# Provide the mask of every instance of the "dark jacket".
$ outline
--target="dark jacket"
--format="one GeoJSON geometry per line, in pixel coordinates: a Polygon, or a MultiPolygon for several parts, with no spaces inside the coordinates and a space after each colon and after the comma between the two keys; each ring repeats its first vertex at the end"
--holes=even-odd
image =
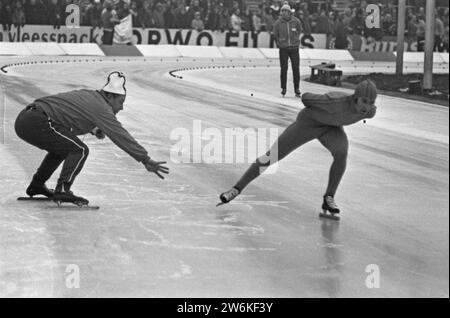
{"type": "Polygon", "coordinates": [[[145,162],[148,158],[147,151],[133,138],[117,119],[111,108],[103,96],[98,91],[83,89],[58,94],[37,99],[34,103],[40,106],[50,119],[72,131],[75,135],[81,135],[91,132],[96,126],[120,148],[136,160],[140,162],[145,162]]]}
{"type": "Polygon", "coordinates": [[[286,20],[280,17],[275,23],[273,29],[273,33],[278,47],[280,48],[295,47],[299,47],[300,43],[301,23],[297,18],[291,16],[290,20],[286,20]]]}

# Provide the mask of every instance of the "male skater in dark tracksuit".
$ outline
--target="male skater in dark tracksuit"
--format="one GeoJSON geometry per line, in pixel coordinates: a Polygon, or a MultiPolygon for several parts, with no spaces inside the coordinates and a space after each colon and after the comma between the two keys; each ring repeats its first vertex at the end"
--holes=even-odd
{"type": "Polygon", "coordinates": [[[80,202],[88,205],[88,200],[73,194],[70,190],[76,177],[81,171],[89,153],[89,148],[77,136],[91,132],[101,139],[106,135],[119,147],[136,160],[144,165],[147,170],[164,179],[161,173],[168,173],[168,168],[162,165],[166,163],[152,160],[145,149],[133,138],[117,119],[116,115],[123,107],[126,95],[125,78],[121,72],[112,72],[102,90],[95,90],[81,89],[44,97],[38,99],[21,111],[16,120],[15,129],[18,136],[28,143],[48,152],[34,176],[26,192],[30,196],[42,194],[56,201],[69,202],[80,202]],[[45,184],[62,162],[64,162],[62,169],[55,191],[48,189],[45,184]]]}
{"type": "Polygon", "coordinates": [[[280,69],[281,94],[284,96],[286,93],[287,75],[288,67],[288,61],[290,58],[291,62],[293,77],[295,94],[298,98],[301,94],[299,89],[300,79],[300,75],[299,66],[300,62],[299,51],[301,27],[301,21],[292,15],[291,7],[287,4],[284,4],[281,9],[280,18],[274,23],[273,32],[277,45],[279,49],[280,69]]]}
{"type": "Polygon", "coordinates": [[[281,135],[266,155],[259,158],[252,164],[237,182],[234,187],[220,195],[221,203],[227,203],[235,198],[254,180],[260,175],[263,169],[283,159],[293,151],[312,140],[318,139],[323,146],[329,150],[333,157],[333,162],[329,171],[328,184],[323,198],[322,209],[333,213],[339,213],[340,211],[334,199],[337,189],[346,169],[348,146],[348,140],[343,126],[350,125],[362,120],[375,117],[376,111],[375,103],[377,96],[377,89],[374,83],[368,79],[357,85],[353,94],[349,94],[341,92],[331,92],[324,94],[305,93],[301,98],[305,108],[300,111],[296,119],[281,135]]]}

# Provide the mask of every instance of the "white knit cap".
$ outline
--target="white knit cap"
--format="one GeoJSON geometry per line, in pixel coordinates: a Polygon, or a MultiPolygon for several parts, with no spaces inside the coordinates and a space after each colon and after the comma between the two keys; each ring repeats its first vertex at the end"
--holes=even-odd
{"type": "Polygon", "coordinates": [[[279,11],[287,10],[291,11],[291,6],[290,8],[289,4],[285,3],[281,8],[281,10],[279,11]]]}
{"type": "Polygon", "coordinates": [[[123,73],[118,71],[114,71],[108,75],[107,84],[103,87],[103,91],[121,95],[126,95],[126,91],[125,84],[126,80],[124,75],[123,73]]]}

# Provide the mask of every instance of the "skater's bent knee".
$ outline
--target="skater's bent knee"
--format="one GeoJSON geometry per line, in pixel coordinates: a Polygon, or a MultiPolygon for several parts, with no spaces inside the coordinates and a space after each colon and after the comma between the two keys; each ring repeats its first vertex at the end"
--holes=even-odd
{"type": "Polygon", "coordinates": [[[343,150],[334,151],[332,154],[335,159],[344,160],[346,160],[348,153],[347,149],[341,149],[343,150]]]}
{"type": "Polygon", "coordinates": [[[81,153],[82,153],[83,156],[87,157],[89,154],[89,149],[87,145],[83,145],[79,147],[74,151],[81,153]]]}

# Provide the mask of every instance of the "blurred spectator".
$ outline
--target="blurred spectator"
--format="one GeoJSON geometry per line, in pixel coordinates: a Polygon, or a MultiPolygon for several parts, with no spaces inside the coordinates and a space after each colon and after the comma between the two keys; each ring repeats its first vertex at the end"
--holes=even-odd
{"type": "Polygon", "coordinates": [[[233,31],[241,31],[242,29],[242,20],[240,16],[240,9],[235,9],[235,10],[231,16],[231,26],[233,31]]]}
{"type": "Polygon", "coordinates": [[[206,28],[210,30],[215,31],[220,30],[220,8],[218,5],[214,4],[210,9],[207,16],[206,28]]]}
{"type": "Polygon", "coordinates": [[[241,29],[244,31],[253,31],[253,27],[251,15],[249,6],[246,6],[245,10],[242,14],[241,12],[241,22],[242,20],[241,29]]]}
{"type": "Polygon", "coordinates": [[[175,19],[175,28],[181,29],[185,29],[190,27],[190,21],[188,20],[188,16],[185,3],[184,4],[184,0],[183,0],[179,2],[177,7],[174,11],[175,19]]]}
{"type": "Polygon", "coordinates": [[[165,28],[164,11],[164,6],[159,2],[158,2],[154,11],[153,12],[153,19],[155,28],[165,28]]]}
{"type": "Polygon", "coordinates": [[[329,14],[328,18],[328,22],[326,34],[332,36],[336,35],[335,34],[335,19],[336,19],[335,15],[333,11],[330,11],[329,14]]]}
{"type": "Polygon", "coordinates": [[[425,33],[425,29],[426,27],[423,15],[418,17],[417,30],[416,34],[417,36],[417,50],[418,52],[422,52],[424,51],[425,33]]]}
{"type": "Polygon", "coordinates": [[[47,14],[46,9],[41,1],[42,0],[28,0],[24,8],[25,10],[25,18],[27,22],[27,24],[37,25],[42,24],[46,24],[48,19],[47,18],[47,14]]]}
{"type": "Polygon", "coordinates": [[[105,4],[105,9],[103,10],[101,18],[102,18],[103,32],[103,36],[102,40],[103,44],[110,45],[112,45],[113,42],[114,26],[120,22],[115,11],[113,9],[113,5],[110,1],[106,1],[105,4]]]}
{"type": "Polygon", "coordinates": [[[117,15],[119,20],[121,20],[128,16],[130,13],[130,7],[128,2],[124,1],[119,1],[117,5],[117,15]]]}
{"type": "Polygon", "coordinates": [[[344,15],[342,19],[343,24],[346,29],[346,31],[348,31],[350,27],[350,22],[352,18],[352,12],[351,8],[346,8],[344,11],[344,15]]]}
{"type": "Polygon", "coordinates": [[[260,32],[262,28],[262,24],[260,12],[255,10],[252,14],[252,28],[254,32],[260,32]]]}
{"type": "Polygon", "coordinates": [[[130,4],[130,9],[129,11],[131,15],[132,19],[132,23],[133,27],[139,27],[138,14],[138,9],[136,1],[132,1],[130,4]]]}
{"type": "Polygon", "coordinates": [[[272,10],[270,7],[267,7],[262,13],[262,27],[264,31],[271,32],[273,31],[273,25],[275,21],[273,17],[272,10]]]}
{"type": "Polygon", "coordinates": [[[309,16],[307,12],[306,11],[306,15],[303,11],[299,11],[298,19],[299,19],[301,23],[302,29],[305,35],[310,35],[311,33],[311,26],[309,16]]]}
{"type": "Polygon", "coordinates": [[[442,44],[442,40],[444,36],[444,24],[442,20],[440,18],[436,10],[435,21],[435,28],[434,33],[435,35],[434,46],[433,50],[436,51],[442,52],[443,50],[442,44]]]}
{"type": "Polygon", "coordinates": [[[391,14],[386,14],[383,19],[382,26],[383,30],[383,34],[388,35],[395,36],[396,34],[396,25],[395,25],[392,17],[391,14]]]}
{"type": "Polygon", "coordinates": [[[195,17],[195,13],[198,12],[200,13],[200,16],[203,21],[205,13],[203,8],[201,6],[200,8],[200,4],[199,0],[191,0],[191,5],[188,10],[187,14],[188,16],[189,22],[190,24],[195,17]]]}
{"type": "Polygon", "coordinates": [[[47,7],[48,17],[48,23],[54,27],[52,28],[59,29],[61,25],[62,14],[61,13],[61,7],[58,0],[50,0],[47,7]]]}
{"type": "Polygon", "coordinates": [[[347,39],[347,28],[345,27],[344,20],[344,16],[341,14],[337,14],[337,17],[335,25],[335,49],[347,49],[348,44],[347,39]]]}
{"type": "Polygon", "coordinates": [[[220,28],[222,32],[225,31],[231,30],[232,29],[231,24],[231,18],[229,12],[230,11],[226,8],[225,8],[223,9],[222,9],[220,17],[220,28]]]}
{"type": "Polygon", "coordinates": [[[85,14],[84,25],[96,27],[101,27],[102,25],[101,15],[102,13],[102,6],[100,0],[91,0],[90,4],[86,7],[85,14]]]}
{"type": "Polygon", "coordinates": [[[200,12],[196,12],[194,16],[194,18],[191,23],[191,28],[200,32],[201,30],[202,32],[204,28],[204,24],[202,18],[201,20],[201,16],[200,12]]]}
{"type": "Polygon", "coordinates": [[[326,15],[326,11],[324,10],[322,10],[316,20],[316,30],[315,30],[317,33],[324,34],[328,33],[328,18],[326,15]]]}
{"type": "Polygon", "coordinates": [[[16,1],[13,9],[12,16],[12,24],[17,27],[22,27],[25,25],[26,21],[25,17],[25,13],[23,5],[21,1],[16,1]]]}
{"type": "Polygon", "coordinates": [[[3,3],[4,4],[0,3],[0,10],[1,8],[0,17],[0,21],[3,27],[4,32],[5,31],[10,31],[12,23],[13,23],[12,19],[13,13],[13,9],[8,0],[3,3]]]}
{"type": "Polygon", "coordinates": [[[149,0],[147,0],[143,2],[143,6],[139,9],[138,10],[138,14],[137,18],[139,27],[145,28],[149,28],[154,26],[152,13],[151,8],[151,4],[149,0]]]}
{"type": "Polygon", "coordinates": [[[406,26],[406,31],[407,39],[408,43],[412,43],[412,42],[416,41],[417,31],[417,27],[418,21],[416,16],[412,14],[411,15],[407,17],[406,26]]]}
{"type": "Polygon", "coordinates": [[[166,0],[165,2],[164,19],[165,27],[169,29],[175,27],[175,22],[174,9],[170,0],[166,0]]]}
{"type": "Polygon", "coordinates": [[[359,8],[360,9],[356,9],[356,14],[350,21],[349,25],[349,29],[352,34],[360,35],[364,35],[365,22],[363,18],[363,10],[359,8]]]}
{"type": "Polygon", "coordinates": [[[443,51],[445,52],[449,52],[449,25],[448,25],[444,28],[443,45],[443,51]]]}

